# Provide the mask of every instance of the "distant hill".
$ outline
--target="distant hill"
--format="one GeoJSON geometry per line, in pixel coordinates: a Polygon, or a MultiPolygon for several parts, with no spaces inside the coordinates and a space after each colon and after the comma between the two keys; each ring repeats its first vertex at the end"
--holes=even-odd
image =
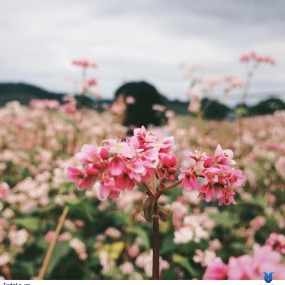
{"type": "MultiPolygon", "coordinates": [[[[28,105],[32,99],[43,99],[56,100],[63,104],[63,97],[67,94],[52,92],[48,91],[33,85],[28,84],[24,83],[0,83],[0,106],[4,106],[7,103],[11,101],[19,101],[23,105],[28,105]]],[[[88,107],[93,108],[97,102],[89,97],[81,96],[77,95],[76,97],[79,107],[88,107]]],[[[110,103],[112,100],[103,100],[102,103],[110,103]]]]}
{"type": "MultiPolygon", "coordinates": [[[[63,97],[67,94],[51,92],[30,84],[22,83],[0,83],[0,107],[11,101],[18,101],[24,105],[28,105],[32,99],[42,99],[57,100],[61,103],[63,103],[63,97]]],[[[275,97],[271,97],[252,106],[243,106],[247,111],[247,116],[256,115],[261,115],[270,114],[277,110],[285,110],[285,103],[281,100],[275,97]]],[[[202,107],[204,115],[204,118],[218,120],[226,117],[232,110],[223,104],[215,100],[211,100],[205,98],[202,103],[202,107]]],[[[189,113],[187,109],[189,102],[182,102],[178,100],[169,101],[166,96],[163,96],[163,101],[168,109],[174,111],[178,114],[188,115],[189,113]]],[[[79,109],[81,107],[95,108],[100,111],[100,106],[96,100],[89,97],[76,95],[76,97],[79,109]]],[[[104,99],[99,102],[110,104],[112,103],[112,99],[104,99]]]]}
{"type": "Polygon", "coordinates": [[[272,114],[276,111],[281,110],[285,110],[285,104],[281,99],[273,97],[271,97],[271,98],[264,100],[249,108],[249,114],[252,115],[259,115],[272,114]]]}
{"type": "Polygon", "coordinates": [[[3,106],[8,102],[16,100],[20,102],[20,103],[24,105],[28,105],[32,99],[54,99],[59,101],[62,102],[62,98],[64,94],[50,92],[35,86],[23,83],[1,83],[0,86],[0,106],[3,106]]]}

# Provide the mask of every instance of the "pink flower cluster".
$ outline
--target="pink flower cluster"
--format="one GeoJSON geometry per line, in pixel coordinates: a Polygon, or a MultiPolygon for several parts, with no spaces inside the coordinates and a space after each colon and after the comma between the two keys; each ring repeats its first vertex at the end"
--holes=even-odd
{"type": "Polygon", "coordinates": [[[271,247],[267,245],[261,247],[258,245],[254,245],[253,256],[248,255],[244,255],[239,257],[230,257],[228,265],[219,260],[216,260],[209,266],[207,268],[203,278],[205,280],[222,280],[226,279],[231,280],[262,280],[264,277],[263,272],[274,272],[273,278],[283,280],[285,277],[285,265],[281,263],[281,256],[278,252],[273,251],[271,247]]]}
{"type": "MultiPolygon", "coordinates": [[[[84,145],[79,153],[75,155],[77,162],[82,164],[83,168],[68,167],[67,172],[67,180],[76,183],[79,190],[87,189],[92,190],[96,180],[100,182],[99,196],[102,198],[118,198],[121,191],[126,189],[131,190],[137,185],[143,183],[148,183],[155,179],[159,180],[160,192],[169,189],[164,184],[175,180],[175,175],[177,168],[177,161],[176,157],[173,153],[174,145],[173,137],[167,137],[161,140],[152,133],[148,133],[144,127],[134,129],[134,135],[128,138],[124,141],[109,139],[104,141],[101,147],[94,145],[84,145]]],[[[200,151],[189,154],[190,162],[190,167],[180,169],[181,173],[178,178],[181,179],[176,182],[176,186],[181,183],[183,188],[187,191],[199,190],[199,197],[209,202],[218,198],[219,200],[219,205],[235,204],[234,193],[229,187],[241,187],[245,179],[241,170],[237,170],[232,167],[235,163],[233,159],[233,152],[230,150],[223,150],[218,144],[215,154],[214,160],[200,151]],[[203,182],[200,186],[199,178],[203,178],[203,182]]]]}
{"type": "Polygon", "coordinates": [[[219,206],[223,204],[227,205],[236,204],[234,198],[235,192],[229,188],[232,187],[238,187],[242,186],[245,180],[241,170],[231,167],[237,163],[233,159],[233,153],[230,149],[223,150],[220,145],[218,145],[215,152],[215,156],[214,160],[201,151],[191,152],[188,156],[190,160],[189,167],[180,169],[181,173],[178,178],[182,180],[182,186],[186,191],[199,190],[199,197],[207,202],[214,201],[217,197],[219,206]],[[199,179],[199,177],[204,179],[199,179]]]}
{"type": "Polygon", "coordinates": [[[91,145],[84,145],[79,153],[75,155],[77,162],[83,165],[83,168],[68,167],[67,172],[67,180],[76,183],[79,190],[86,189],[91,190],[96,180],[100,182],[100,189],[99,194],[101,198],[118,198],[121,191],[126,189],[131,190],[137,185],[141,183],[149,183],[155,172],[159,175],[160,179],[166,181],[173,181],[176,170],[176,158],[172,153],[174,145],[173,137],[168,137],[160,141],[154,134],[145,132],[147,130],[143,127],[134,130],[134,136],[128,138],[124,141],[110,139],[103,141],[103,146],[91,145]]]}
{"type": "Polygon", "coordinates": [[[95,63],[93,63],[89,61],[86,59],[76,59],[78,60],[74,60],[73,59],[72,64],[75,65],[85,68],[96,68],[99,66],[95,63]]]}
{"type": "Polygon", "coordinates": [[[261,56],[257,54],[254,52],[250,52],[250,53],[242,55],[240,58],[240,61],[244,63],[252,62],[261,63],[265,63],[273,65],[277,64],[276,63],[276,62],[272,57],[268,56],[261,56]]]}

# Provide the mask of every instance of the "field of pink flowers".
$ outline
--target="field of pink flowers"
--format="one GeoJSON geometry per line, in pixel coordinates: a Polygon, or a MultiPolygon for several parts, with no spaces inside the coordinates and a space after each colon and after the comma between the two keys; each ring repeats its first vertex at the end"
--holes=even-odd
{"type": "MultiPolygon", "coordinates": [[[[100,143],[105,138],[125,137],[126,129],[115,123],[109,112],[99,113],[86,109],[78,110],[71,102],[60,106],[56,102],[44,101],[34,101],[29,108],[12,102],[0,110],[0,274],[4,279],[30,279],[38,276],[50,244],[54,239],[55,231],[63,211],[68,208],[59,237],[45,274],[44,279],[149,279],[152,275],[152,253],[151,226],[143,216],[142,211],[145,195],[140,189],[124,190],[116,201],[109,199],[100,199],[99,187],[96,182],[92,191],[78,191],[75,184],[66,181],[66,168],[76,164],[74,157],[84,144],[100,143]]],[[[179,187],[160,197],[160,202],[171,210],[171,216],[160,224],[160,278],[168,279],[263,279],[263,272],[274,272],[273,279],[285,279],[285,112],[280,112],[273,115],[240,119],[243,123],[224,121],[217,122],[179,116],[170,118],[169,126],[154,130],[159,137],[174,136],[179,165],[186,165],[185,153],[200,148],[213,156],[218,143],[225,149],[233,149],[238,167],[243,170],[246,180],[243,187],[236,189],[236,205],[225,206],[213,201],[208,203],[200,199],[195,191],[184,191],[179,187]]]]}

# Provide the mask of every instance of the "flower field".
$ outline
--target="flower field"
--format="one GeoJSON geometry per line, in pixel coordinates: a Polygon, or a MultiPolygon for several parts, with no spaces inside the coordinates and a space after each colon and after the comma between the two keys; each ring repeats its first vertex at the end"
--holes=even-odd
{"type": "MultiPolygon", "coordinates": [[[[76,184],[66,180],[68,167],[76,165],[74,155],[79,152],[84,144],[100,143],[103,139],[123,138],[126,132],[125,128],[115,123],[109,111],[101,113],[86,109],[77,110],[72,103],[59,104],[49,101],[34,101],[28,108],[13,101],[0,110],[0,277],[7,279],[30,279],[38,277],[50,245],[58,234],[54,251],[46,268],[44,279],[150,279],[152,275],[152,226],[146,220],[143,214],[145,195],[142,188],[137,186],[132,190],[122,190],[117,199],[102,199],[98,183],[92,184],[92,190],[78,190],[76,184]],[[60,217],[63,224],[60,232],[56,232],[60,217]]],[[[211,199],[201,199],[198,192],[184,184],[160,195],[160,202],[171,211],[170,217],[160,222],[160,279],[263,279],[263,272],[274,272],[273,279],[285,279],[285,112],[278,112],[272,115],[245,118],[235,121],[207,121],[189,116],[171,117],[167,127],[152,130],[159,137],[173,136],[175,140],[175,153],[181,166],[187,167],[187,152],[201,149],[211,156],[215,154],[217,146],[233,150],[235,162],[246,178],[243,186],[235,189],[236,206],[211,199]]]]}

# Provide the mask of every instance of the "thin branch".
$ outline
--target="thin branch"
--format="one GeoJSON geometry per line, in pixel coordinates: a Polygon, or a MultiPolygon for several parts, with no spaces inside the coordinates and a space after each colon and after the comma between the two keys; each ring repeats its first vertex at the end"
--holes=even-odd
{"type": "Polygon", "coordinates": [[[37,278],[39,280],[43,280],[45,276],[46,272],[52,256],[55,246],[58,240],[59,235],[66,217],[69,209],[66,205],[60,218],[56,228],[55,233],[51,242],[48,248],[44,261],[40,270],[40,272],[37,278]]]}

